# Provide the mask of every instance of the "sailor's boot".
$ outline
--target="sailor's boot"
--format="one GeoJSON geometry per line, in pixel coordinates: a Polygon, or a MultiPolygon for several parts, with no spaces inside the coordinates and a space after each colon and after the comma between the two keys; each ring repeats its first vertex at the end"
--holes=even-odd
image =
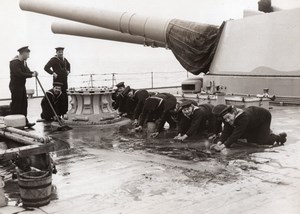
{"type": "Polygon", "coordinates": [[[283,133],[279,133],[278,135],[275,135],[275,140],[278,144],[282,145],[286,142],[287,134],[285,132],[281,132],[283,133]]]}

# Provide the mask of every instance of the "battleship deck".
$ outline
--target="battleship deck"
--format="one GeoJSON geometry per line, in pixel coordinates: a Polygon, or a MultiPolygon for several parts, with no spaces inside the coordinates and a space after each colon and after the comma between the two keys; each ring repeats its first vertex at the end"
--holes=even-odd
{"type": "MultiPolygon", "coordinates": [[[[83,213],[139,213],[181,213],[241,213],[245,214],[270,213],[286,213],[293,214],[300,213],[300,163],[298,154],[300,153],[300,138],[298,132],[300,128],[300,108],[276,106],[271,109],[272,117],[272,128],[274,132],[286,131],[288,135],[287,143],[283,146],[271,148],[263,148],[252,145],[239,144],[234,148],[222,153],[214,153],[207,150],[208,143],[205,139],[197,140],[192,140],[186,143],[177,143],[172,140],[173,133],[167,133],[158,139],[146,139],[140,134],[130,133],[129,128],[103,127],[99,126],[91,127],[76,127],[71,130],[63,132],[56,131],[56,127],[51,124],[37,123],[34,132],[52,136],[56,141],[56,147],[57,151],[53,153],[57,166],[58,173],[53,176],[53,183],[56,187],[56,194],[50,204],[46,206],[29,210],[14,205],[17,201],[11,200],[7,206],[0,209],[0,213],[83,213]]],[[[29,117],[30,121],[38,120],[40,110],[39,99],[29,99],[29,117]]],[[[6,192],[14,188],[16,184],[12,181],[7,183],[6,192]]]]}

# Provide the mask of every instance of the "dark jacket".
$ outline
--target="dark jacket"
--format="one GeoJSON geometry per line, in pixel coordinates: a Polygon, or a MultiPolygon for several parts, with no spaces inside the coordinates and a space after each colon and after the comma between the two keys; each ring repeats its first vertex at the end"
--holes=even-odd
{"type": "Polygon", "coordinates": [[[144,105],[140,118],[139,124],[142,125],[146,122],[157,122],[157,131],[160,132],[163,128],[164,125],[166,121],[171,124],[169,125],[171,126],[175,123],[176,125],[176,122],[171,120],[171,116],[170,111],[174,109],[176,106],[176,102],[177,102],[176,98],[172,95],[168,93],[157,93],[159,94],[150,97],[146,99],[144,105]]]}
{"type": "Polygon", "coordinates": [[[10,108],[11,108],[11,114],[21,114],[25,116],[27,116],[27,107],[28,105],[27,96],[25,84],[26,84],[26,79],[32,77],[33,72],[31,72],[26,63],[26,61],[20,61],[17,56],[14,59],[10,61],[10,81],[9,86],[11,93],[11,98],[12,100],[10,108]]]}
{"type": "Polygon", "coordinates": [[[213,107],[213,105],[207,104],[203,104],[198,106],[196,106],[193,111],[191,115],[188,117],[183,114],[179,123],[179,126],[178,133],[185,134],[188,136],[191,136],[203,131],[208,128],[207,124],[213,117],[212,111],[213,107]]]}
{"type": "Polygon", "coordinates": [[[44,69],[47,72],[52,75],[54,72],[58,75],[57,78],[53,79],[53,81],[63,83],[62,90],[64,92],[68,89],[68,85],[67,80],[68,75],[67,71],[71,72],[71,68],[70,64],[66,58],[64,58],[62,59],[56,56],[55,56],[51,58],[45,66],[44,69]]]}
{"type": "Polygon", "coordinates": [[[26,63],[26,61],[20,61],[17,56],[15,58],[10,61],[10,83],[9,85],[10,89],[22,87],[25,87],[26,81],[27,78],[31,78],[33,73],[34,72],[31,72],[26,63]]]}
{"type": "Polygon", "coordinates": [[[112,95],[112,99],[114,100],[113,107],[114,109],[119,111],[122,115],[122,113],[126,113],[127,111],[127,103],[128,97],[123,95],[122,93],[116,92],[112,95]]]}
{"type": "Polygon", "coordinates": [[[53,89],[50,89],[50,90],[46,92],[46,96],[45,95],[42,100],[41,103],[42,111],[41,118],[49,120],[50,119],[55,115],[49,104],[49,103],[46,97],[47,96],[49,99],[53,108],[58,116],[60,116],[64,114],[63,101],[63,95],[61,91],[58,95],[55,95],[53,89]]]}
{"type": "Polygon", "coordinates": [[[267,141],[272,140],[273,139],[269,139],[270,134],[271,115],[269,111],[263,108],[254,106],[249,107],[244,109],[242,113],[236,117],[233,126],[232,126],[224,121],[224,128],[220,137],[220,141],[224,143],[226,147],[229,147],[239,139],[246,139],[249,141],[261,144],[267,144],[271,143],[267,141]]]}
{"type": "Polygon", "coordinates": [[[134,119],[138,119],[140,115],[142,112],[144,105],[145,101],[149,96],[149,94],[147,90],[142,89],[140,90],[134,90],[133,103],[135,105],[134,112],[134,119]]]}

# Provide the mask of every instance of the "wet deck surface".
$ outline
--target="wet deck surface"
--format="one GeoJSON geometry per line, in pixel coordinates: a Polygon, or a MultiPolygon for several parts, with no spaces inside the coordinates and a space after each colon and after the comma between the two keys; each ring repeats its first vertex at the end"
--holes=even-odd
{"type": "MultiPolygon", "coordinates": [[[[53,176],[53,183],[56,187],[57,193],[49,205],[31,210],[15,206],[16,200],[11,200],[8,207],[0,208],[0,213],[110,213],[181,213],[283,213],[300,213],[300,137],[298,133],[300,129],[300,107],[274,107],[271,111],[273,116],[272,127],[274,132],[286,131],[288,135],[288,141],[284,146],[271,148],[260,148],[252,145],[248,146],[240,144],[222,153],[215,153],[207,149],[210,145],[205,139],[193,140],[183,143],[178,143],[171,140],[175,133],[167,133],[158,139],[146,139],[144,135],[131,133],[128,126],[118,128],[113,126],[105,128],[99,126],[93,127],[76,127],[71,130],[63,132],[57,131],[55,126],[50,124],[38,123],[33,131],[37,133],[50,135],[55,139],[57,152],[53,153],[53,157],[57,164],[58,173],[53,176]]],[[[36,106],[37,100],[31,100],[29,110],[29,117],[32,121],[39,118],[33,112],[41,112],[36,106]]],[[[10,195],[17,187],[15,182],[8,182],[5,188],[10,195]]]]}

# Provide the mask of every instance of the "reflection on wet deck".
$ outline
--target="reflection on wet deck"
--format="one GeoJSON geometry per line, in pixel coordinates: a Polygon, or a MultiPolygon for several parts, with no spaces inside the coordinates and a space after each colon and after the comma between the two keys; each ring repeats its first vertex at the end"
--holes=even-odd
{"type": "MultiPolygon", "coordinates": [[[[226,154],[213,152],[208,149],[209,145],[205,138],[195,139],[182,143],[172,141],[174,133],[168,132],[156,139],[150,139],[144,134],[130,132],[130,126],[124,126],[120,128],[112,126],[106,128],[98,126],[92,127],[75,127],[70,131],[60,132],[51,124],[38,123],[33,131],[51,136],[55,141],[57,151],[52,154],[57,165],[58,173],[53,176],[53,183],[56,187],[56,194],[49,205],[35,210],[34,212],[55,213],[216,213],[287,213],[299,213],[300,163],[298,156],[300,149],[300,138],[297,132],[300,128],[300,107],[274,107],[271,111],[273,116],[272,125],[273,132],[286,131],[288,135],[288,140],[285,146],[270,148],[263,148],[252,145],[239,144],[229,150],[226,154]]],[[[4,213],[23,212],[24,208],[14,206],[15,200],[10,205],[2,209],[4,213]]],[[[11,193],[11,198],[16,197],[16,183],[8,183],[5,190],[11,193]]]]}

